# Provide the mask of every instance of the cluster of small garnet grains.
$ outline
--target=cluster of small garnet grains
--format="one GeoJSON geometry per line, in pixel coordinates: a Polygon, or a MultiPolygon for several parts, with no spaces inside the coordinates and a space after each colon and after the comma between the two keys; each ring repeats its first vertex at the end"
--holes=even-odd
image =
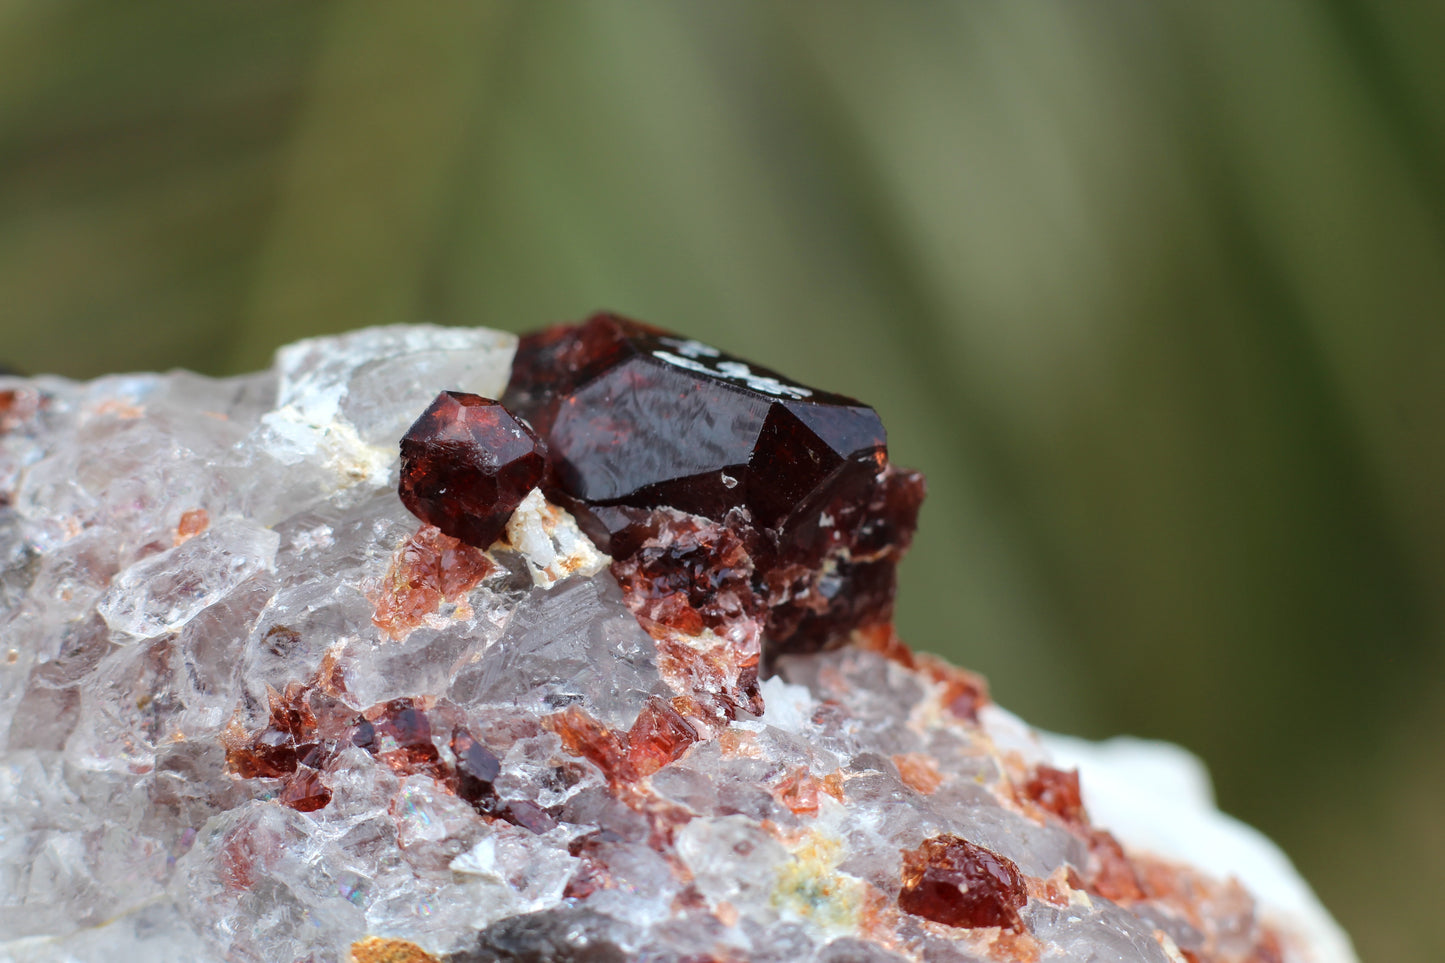
{"type": "Polygon", "coordinates": [[[1083,803],[1078,773],[1038,764],[1019,782],[1019,794],[1024,805],[1034,807],[1036,818],[1054,819],[1086,844],[1089,861],[1081,876],[1070,867],[1067,876],[1068,885],[1151,917],[1183,921],[1174,934],[1180,954],[1188,963],[1283,963],[1278,934],[1256,918],[1253,900],[1236,881],[1219,882],[1190,868],[1152,857],[1128,853],[1112,834],[1092,824],[1083,803]]]}
{"type": "Polygon", "coordinates": [[[375,606],[373,623],[393,639],[401,639],[424,622],[428,615],[435,612],[443,601],[465,603],[466,593],[480,584],[496,567],[483,549],[465,543],[431,525],[425,525],[405,541],[395,552],[380,586],[373,599],[375,606]]]}
{"type": "Polygon", "coordinates": [[[610,314],[599,314],[578,325],[556,327],[522,338],[504,401],[545,439],[554,471],[552,495],[576,510],[584,527],[616,561],[615,571],[642,617],[686,632],[697,623],[742,645],[741,633],[766,640],[769,656],[839,646],[856,629],[891,621],[896,565],[911,540],[924,490],[922,476],[888,464],[885,432],[875,411],[849,398],[805,387],[704,344],[610,314]],[[699,574],[727,584],[724,601],[700,604],[699,574]]]}
{"type": "Polygon", "coordinates": [[[653,510],[611,506],[598,511],[615,525],[610,544],[614,557],[612,572],[622,589],[626,604],[657,643],[659,671],[676,692],[690,696],[694,716],[710,728],[724,725],[740,710],[756,713],[761,709],[758,689],[761,640],[768,613],[764,598],[754,588],[756,537],[750,546],[743,538],[755,534],[746,524],[721,522],[667,508],[653,510]]]}
{"type": "Polygon", "coordinates": [[[277,802],[300,812],[312,812],[327,807],[333,798],[327,782],[332,768],[347,745],[360,748],[399,776],[426,775],[449,792],[470,804],[481,815],[500,819],[539,834],[551,830],[557,823],[545,809],[527,800],[503,800],[493,785],[501,770],[500,754],[473,735],[460,709],[439,700],[400,698],[370,706],[359,713],[338,696],[335,680],[321,674],[310,682],[289,684],[284,693],[270,692],[268,723],[249,733],[235,720],[224,737],[229,770],[243,779],[275,780],[277,802]],[[450,751],[444,755],[438,742],[450,751]]]}
{"type": "Polygon", "coordinates": [[[323,808],[331,802],[332,794],[324,780],[324,773],[339,751],[346,733],[345,727],[330,724],[327,711],[317,712],[312,700],[322,698],[312,686],[293,682],[282,692],[271,690],[268,694],[269,717],[266,725],[254,733],[247,733],[235,721],[223,737],[229,769],[244,779],[265,778],[279,780],[278,802],[298,811],[310,812],[323,808]]]}
{"type": "Polygon", "coordinates": [[[465,392],[442,391],[401,439],[402,464],[399,491],[403,503],[416,517],[469,545],[484,549],[501,535],[509,519],[528,492],[542,482],[548,466],[544,447],[530,428],[496,401],[465,392]]]}

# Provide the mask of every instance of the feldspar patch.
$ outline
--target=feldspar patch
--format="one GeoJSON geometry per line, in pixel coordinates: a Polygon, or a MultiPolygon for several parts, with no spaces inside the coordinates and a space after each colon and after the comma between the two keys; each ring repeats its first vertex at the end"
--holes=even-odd
{"type": "Polygon", "coordinates": [[[1350,947],[1275,849],[1213,811],[1161,756],[1056,743],[1082,770],[1058,763],[1030,730],[991,702],[981,678],[905,647],[890,628],[894,569],[914,529],[922,478],[891,465],[872,409],[635,322],[603,317],[527,338],[514,376],[511,337],[493,332],[399,326],[304,342],[278,352],[275,371],[222,381],[185,374],[0,381],[0,960],[16,963],[260,961],[451,963],[494,961],[1015,961],[1195,963],[1353,963],[1350,947]],[[1206,839],[1208,874],[1178,859],[1206,839]]]}

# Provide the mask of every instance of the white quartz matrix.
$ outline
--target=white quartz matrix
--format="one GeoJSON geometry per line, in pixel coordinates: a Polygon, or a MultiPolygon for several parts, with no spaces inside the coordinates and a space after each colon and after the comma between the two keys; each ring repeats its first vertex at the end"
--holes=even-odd
{"type": "Polygon", "coordinates": [[[453,593],[406,601],[408,545],[427,534],[396,497],[399,436],[442,388],[501,396],[516,340],[492,331],[399,325],[301,342],[279,351],[272,371],[219,381],[184,372],[105,377],[94,381],[0,378],[0,961],[341,963],[527,961],[1069,961],[1073,963],[1352,963],[1349,943],[1270,843],[1214,811],[1198,765],[1170,747],[1042,739],[977,692],[977,714],[957,710],[974,677],[887,641],[783,659],[760,689],[766,708],[705,729],[663,765],[613,766],[645,706],[715,697],[725,679],[680,669],[659,652],[725,652],[716,636],[666,640],[641,628],[601,555],[568,515],[533,492],[483,564],[487,574],[453,593]],[[956,927],[900,910],[904,853],[948,833],[1014,862],[1028,892],[1017,927],[956,927]],[[1088,816],[1070,821],[1028,787],[1049,763],[1080,772],[1088,816]],[[461,730],[498,761],[485,804],[473,804],[457,786],[461,730]],[[246,757],[278,743],[294,773],[248,770],[246,757]],[[419,748],[395,722],[425,717],[419,748]],[[292,707],[294,729],[276,734],[275,707],[292,707]],[[577,719],[595,726],[592,748],[577,743],[577,719]],[[1113,877],[1105,860],[1113,839],[1122,845],[1113,877]]]}

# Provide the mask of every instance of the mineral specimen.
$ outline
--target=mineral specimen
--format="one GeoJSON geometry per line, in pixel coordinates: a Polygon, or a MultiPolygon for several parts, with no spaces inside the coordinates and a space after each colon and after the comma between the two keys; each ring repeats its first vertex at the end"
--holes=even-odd
{"type": "Polygon", "coordinates": [[[911,532],[922,483],[888,464],[873,412],[683,340],[609,318],[532,337],[514,376],[510,335],[403,326],[299,343],[280,351],[274,371],[225,381],[184,374],[0,381],[0,961],[11,963],[274,961],[409,963],[508,961],[1144,961],[1154,963],[1352,963],[1352,950],[1275,849],[1211,809],[1193,765],[1159,746],[1096,747],[1037,735],[991,702],[981,678],[904,647],[889,626],[894,565],[911,532]],[[552,477],[526,431],[484,398],[506,397],[565,461],[552,477]],[[405,478],[396,443],[441,390],[456,389],[412,431],[405,478]]]}

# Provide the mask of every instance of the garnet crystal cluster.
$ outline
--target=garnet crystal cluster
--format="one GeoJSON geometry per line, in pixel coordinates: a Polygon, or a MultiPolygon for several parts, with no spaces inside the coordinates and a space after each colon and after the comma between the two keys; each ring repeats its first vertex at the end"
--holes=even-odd
{"type": "Polygon", "coordinates": [[[579,326],[559,326],[522,339],[504,401],[533,424],[549,445],[562,493],[594,520],[588,527],[621,564],[654,571],[652,595],[687,594],[682,610],[701,611],[706,625],[721,632],[730,619],[699,606],[693,584],[713,577],[693,562],[712,548],[719,553],[708,568],[732,571],[750,567],[754,605],[766,613],[764,631],[773,653],[813,651],[841,644],[856,628],[879,627],[891,622],[896,564],[911,540],[924,490],[921,474],[896,469],[888,462],[885,431],[875,411],[852,399],[798,385],[773,372],[723,354],[713,347],[609,314],[598,314],[579,326]],[[710,546],[697,532],[716,532],[710,546]],[[738,544],[746,560],[728,550],[738,544]],[[674,550],[678,536],[689,547],[674,550]]]}
{"type": "Polygon", "coordinates": [[[613,557],[613,570],[634,610],[658,639],[707,632],[728,641],[732,671],[721,712],[754,703],[760,648],[769,657],[836,647],[858,631],[882,631],[891,621],[898,561],[911,540],[924,490],[922,476],[889,464],[884,430],[875,410],[852,399],[804,386],[707,345],[611,314],[597,314],[582,324],[558,326],[521,339],[503,403],[453,391],[442,392],[402,440],[401,497],[416,516],[474,547],[486,548],[501,535],[507,518],[531,488],[542,483],[550,498],[570,508],[595,542],[613,557]]]}
{"type": "Polygon", "coordinates": [[[905,647],[890,627],[895,567],[913,531],[922,480],[892,466],[873,410],[652,328],[606,315],[521,339],[494,332],[398,325],[284,347],[271,371],[219,381],[184,373],[71,381],[0,378],[0,959],[8,963],[622,963],[1356,963],[1346,941],[1275,850],[1174,787],[1197,784],[1172,756],[1044,740],[992,702],[980,677],[905,647]]]}

